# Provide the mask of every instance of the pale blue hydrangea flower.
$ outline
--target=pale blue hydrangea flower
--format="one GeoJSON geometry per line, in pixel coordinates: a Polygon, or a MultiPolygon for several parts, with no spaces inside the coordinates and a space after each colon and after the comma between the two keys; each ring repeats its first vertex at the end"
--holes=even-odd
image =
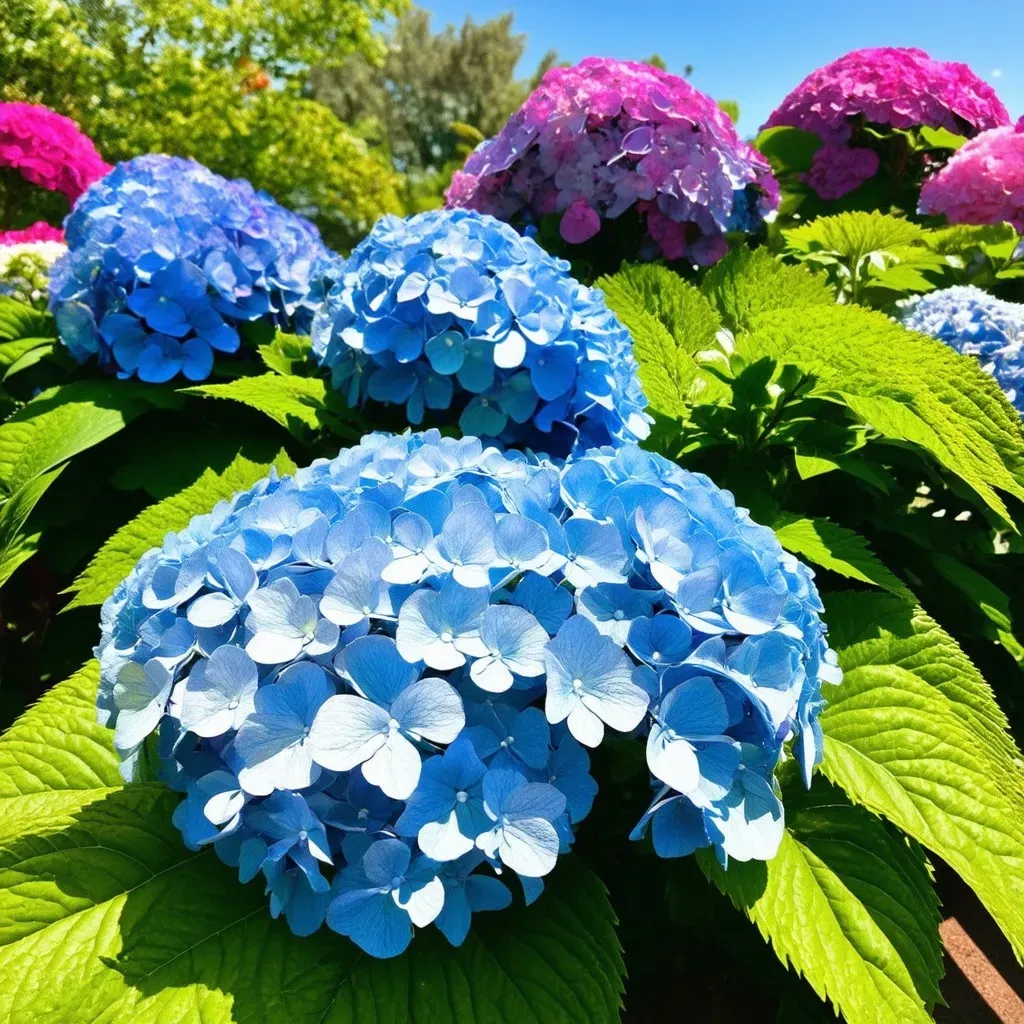
{"type": "Polygon", "coordinates": [[[999,299],[974,286],[956,286],[901,300],[898,317],[907,328],[939,339],[960,353],[977,358],[986,373],[993,377],[1018,411],[1024,416],[1024,305],[999,299]]]}
{"type": "Polygon", "coordinates": [[[628,332],[605,305],[602,294],[570,278],[568,263],[549,256],[537,244],[492,217],[466,211],[431,211],[403,220],[390,215],[381,219],[344,265],[313,323],[314,355],[331,371],[334,385],[352,405],[372,401],[403,405],[409,423],[457,421],[463,433],[533,446],[562,456],[575,447],[635,442],[648,437],[650,423],[628,332]]]}
{"type": "MultiPolygon", "coordinates": [[[[784,819],[774,769],[788,746],[808,777],[820,755],[822,686],[839,680],[810,572],[708,480],[631,446],[590,450],[565,465],[431,433],[375,436],[282,480],[273,474],[147,552],[103,608],[98,718],[111,727],[128,778],[147,747],[162,779],[185,795],[173,818],[189,847],[210,846],[246,880],[264,877],[271,912],[303,936],[326,924],[377,957],[399,954],[419,928],[434,924],[455,944],[466,938],[472,912],[504,908],[512,897],[493,872],[516,874],[528,902],[536,899],[598,793],[588,753],[608,731],[645,746],[655,798],[633,834],[651,833],[659,855],[676,857],[710,845],[721,859],[768,859],[780,841],[784,819]]],[[[467,275],[456,296],[463,309],[484,309],[467,275]]]]}
{"type": "Polygon", "coordinates": [[[224,179],[192,160],[150,153],[121,164],[92,185],[77,201],[65,224],[68,251],[53,266],[50,276],[50,308],[56,317],[62,340],[79,363],[95,357],[102,368],[123,377],[161,383],[180,375],[194,382],[210,376],[216,354],[235,354],[241,347],[240,327],[257,320],[282,328],[307,329],[322,295],[321,278],[331,256],[313,225],[245,182],[224,179]]]}

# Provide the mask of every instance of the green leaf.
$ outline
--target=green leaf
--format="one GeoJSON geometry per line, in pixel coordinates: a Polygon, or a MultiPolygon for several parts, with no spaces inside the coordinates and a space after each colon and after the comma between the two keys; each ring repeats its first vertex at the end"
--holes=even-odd
{"type": "Polygon", "coordinates": [[[33,307],[15,300],[7,296],[0,296],[0,341],[15,341],[30,338],[38,338],[53,339],[57,337],[56,325],[52,316],[33,307]]]}
{"type": "Polygon", "coordinates": [[[308,336],[293,335],[278,331],[271,343],[257,347],[263,361],[268,368],[282,375],[304,375],[303,371],[309,371],[312,346],[312,339],[308,336]]]}
{"type": "Polygon", "coordinates": [[[759,314],[772,310],[834,304],[834,294],[824,281],[803,268],[784,265],[763,248],[752,251],[739,249],[731,252],[708,272],[701,286],[704,293],[717,308],[726,326],[734,332],[749,330],[753,319],[759,314]]]}
{"type": "Polygon", "coordinates": [[[1009,513],[997,489],[1024,500],[1024,431],[1020,418],[997,386],[971,357],[961,356],[939,341],[908,331],[881,314],[857,306],[809,307],[796,313],[783,311],[761,315],[753,332],[737,340],[737,352],[750,363],[765,357],[772,357],[780,368],[792,364],[815,380],[810,394],[844,404],[885,438],[911,444],[931,454],[940,465],[963,480],[999,515],[1009,522],[1009,513]]]}
{"type": "Polygon", "coordinates": [[[935,149],[957,150],[966,143],[967,137],[951,132],[943,127],[935,128],[925,125],[918,127],[918,133],[926,148],[935,149]]]}
{"type": "Polygon", "coordinates": [[[631,333],[641,381],[654,415],[673,420],[684,419],[690,405],[714,402],[728,395],[727,389],[712,376],[700,370],[692,356],[712,344],[721,323],[711,305],[698,289],[664,267],[653,265],[625,265],[618,273],[598,279],[596,285],[604,291],[608,304],[631,333]]]}
{"type": "Polygon", "coordinates": [[[308,440],[310,435],[320,430],[328,430],[341,436],[357,439],[360,435],[355,414],[346,408],[341,398],[322,379],[285,375],[272,372],[261,376],[239,378],[228,383],[202,385],[185,389],[188,393],[240,402],[261,411],[301,439],[308,440]]]}
{"type": "Polygon", "coordinates": [[[727,871],[705,850],[697,857],[707,876],[751,918],[782,961],[804,976],[820,998],[828,999],[849,1024],[908,1024],[932,1021],[926,1007],[942,999],[937,984],[943,973],[937,897],[931,887],[926,863],[919,847],[907,844],[892,827],[845,801],[839,793],[818,782],[809,794],[786,792],[787,828],[777,856],[769,862],[731,862],[727,871]]]}
{"type": "Polygon", "coordinates": [[[193,516],[211,512],[216,504],[251,486],[268,474],[273,466],[282,474],[294,473],[296,467],[282,451],[271,465],[256,463],[240,455],[220,474],[208,468],[195,483],[178,493],[151,505],[108,539],[67,591],[76,593],[65,609],[102,603],[122,580],[128,576],[138,559],[149,549],[160,545],[167,533],[185,528],[193,516]]]}
{"type": "Polygon", "coordinates": [[[132,419],[153,406],[174,407],[181,402],[175,393],[153,385],[127,381],[105,380],[83,380],[48,390],[25,405],[0,426],[0,488],[11,494],[39,475],[118,432],[132,419]]]}
{"type": "Polygon", "coordinates": [[[22,563],[30,557],[36,549],[40,534],[24,536],[22,530],[33,508],[51,484],[64,469],[62,465],[29,481],[21,487],[6,501],[0,507],[0,587],[4,584],[22,563]]]}
{"type": "Polygon", "coordinates": [[[1002,645],[1013,658],[1024,668],[1024,647],[1014,634],[1014,627],[1008,595],[986,577],[972,568],[957,560],[939,552],[930,552],[930,565],[977,608],[987,621],[990,627],[986,635],[1002,645]]]}
{"type": "Polygon", "coordinates": [[[377,961],[325,928],[307,939],[292,936],[283,921],[271,921],[262,884],[243,885],[211,852],[187,852],[170,818],[180,796],[153,782],[120,787],[108,731],[94,724],[93,703],[98,667],[93,663],[57,687],[0,739],[0,978],[0,1024],[167,1024],[252,1024],[281,1019],[293,1024],[361,1024],[365,1022],[452,1024],[586,1024],[618,1021],[624,971],[607,894],[599,880],[573,856],[560,863],[536,904],[478,916],[463,947],[451,949],[433,928],[418,933],[405,956],[377,961]]]}
{"type": "Polygon", "coordinates": [[[827,612],[831,638],[845,674],[842,684],[827,694],[829,703],[820,720],[825,734],[824,773],[856,802],[885,817],[945,861],[973,889],[1005,933],[1019,959],[1024,955],[1024,759],[1006,729],[1006,721],[986,683],[952,638],[922,611],[889,596],[860,593],[829,596],[827,612]]]}
{"type": "Polygon", "coordinates": [[[783,232],[788,251],[792,254],[824,252],[840,256],[852,266],[873,252],[884,251],[921,242],[924,235],[924,228],[904,219],[877,212],[852,211],[819,218],[783,232]]]}
{"type": "Polygon", "coordinates": [[[810,170],[814,155],[823,143],[821,138],[815,133],[788,126],[776,126],[762,131],[753,142],[753,147],[768,159],[776,173],[795,172],[805,172],[810,170]]]}
{"type": "Polygon", "coordinates": [[[33,352],[40,350],[52,350],[53,340],[49,338],[32,336],[10,341],[0,342],[0,376],[5,377],[11,372],[13,367],[20,363],[33,352]]]}
{"type": "Polygon", "coordinates": [[[908,589],[881,561],[871,550],[866,540],[858,534],[825,518],[794,518],[775,526],[776,535],[784,550],[803,557],[814,564],[847,577],[878,586],[895,594],[910,597],[908,589]]]}

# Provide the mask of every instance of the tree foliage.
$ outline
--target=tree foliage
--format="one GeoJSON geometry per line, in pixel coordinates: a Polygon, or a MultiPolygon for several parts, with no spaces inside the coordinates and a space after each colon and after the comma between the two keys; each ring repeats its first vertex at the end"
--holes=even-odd
{"type": "Polygon", "coordinates": [[[553,51],[546,54],[531,81],[518,80],[514,72],[525,49],[526,36],[513,32],[513,15],[509,13],[478,24],[468,17],[459,30],[450,24],[436,34],[431,29],[429,12],[414,8],[398,19],[386,41],[386,55],[379,65],[365,52],[351,54],[340,66],[322,63],[312,75],[313,94],[346,121],[366,125],[386,141],[399,168],[414,173],[440,169],[459,155],[460,138],[451,126],[464,123],[478,130],[483,138],[497,133],[510,113],[520,105],[544,70],[556,63],[553,51]]]}
{"type": "Polygon", "coordinates": [[[380,213],[400,211],[399,182],[383,155],[338,119],[329,109],[301,95],[310,67],[336,64],[355,52],[377,61],[383,49],[374,25],[382,16],[402,10],[405,0],[277,0],[256,4],[235,0],[7,0],[0,30],[0,98],[43,103],[76,119],[110,162],[153,151],[193,157],[225,177],[245,177],[286,205],[317,220],[328,242],[343,249],[357,241],[380,213]]]}

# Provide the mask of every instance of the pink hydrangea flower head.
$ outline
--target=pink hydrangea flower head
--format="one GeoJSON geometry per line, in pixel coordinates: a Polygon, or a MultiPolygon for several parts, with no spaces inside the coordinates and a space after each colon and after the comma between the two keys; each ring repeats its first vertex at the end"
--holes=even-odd
{"type": "Polygon", "coordinates": [[[1008,125],[985,131],[961,147],[943,169],[924,182],[921,192],[919,212],[923,214],[945,214],[949,223],[979,225],[1010,222],[1019,233],[1024,234],[1024,119],[1015,127],[1008,125]]]}
{"type": "Polygon", "coordinates": [[[7,246],[38,242],[51,242],[64,243],[64,231],[43,221],[38,221],[26,228],[6,231],[0,231],[0,246],[7,246]]]}
{"type": "Polygon", "coordinates": [[[876,172],[866,173],[870,164],[863,150],[852,156],[850,144],[856,126],[861,122],[904,130],[924,126],[946,129],[958,135],[973,136],[984,130],[1008,124],[1010,116],[992,88],[962,63],[933,60],[923,51],[913,48],[881,47],[853,51],[810,74],[785,98],[763,127],[792,126],[820,135],[825,145],[818,152],[807,182],[825,199],[834,199],[852,190],[876,172]]]}
{"type": "Polygon", "coordinates": [[[779,203],[779,189],[766,160],[739,138],[728,116],[708,97],[681,78],[644,64],[589,57],[573,68],[553,68],[496,137],[483,142],[454,176],[446,197],[448,207],[466,207],[524,226],[550,215],[560,216],[559,233],[570,245],[585,242],[599,233],[603,223],[631,212],[639,217],[647,232],[646,254],[710,264],[725,254],[727,232],[756,232],[779,203]]]}
{"type": "Polygon", "coordinates": [[[48,190],[62,192],[72,204],[91,183],[106,174],[111,168],[101,157],[90,139],[82,133],[74,121],[43,106],[23,103],[0,103],[0,167],[14,168],[28,181],[48,190]]]}

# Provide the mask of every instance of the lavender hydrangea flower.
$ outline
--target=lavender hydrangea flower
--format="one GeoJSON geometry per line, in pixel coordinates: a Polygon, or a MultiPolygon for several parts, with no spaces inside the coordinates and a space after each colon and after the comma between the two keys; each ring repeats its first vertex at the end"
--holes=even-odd
{"type": "Polygon", "coordinates": [[[565,455],[573,448],[641,441],[648,436],[650,423],[628,332],[606,306],[600,291],[583,286],[568,275],[569,264],[548,255],[534,242],[492,218],[467,211],[435,211],[405,219],[383,217],[350,257],[313,322],[313,355],[331,371],[333,384],[352,405],[371,401],[404,406],[406,419],[417,426],[425,420],[457,422],[464,433],[565,455]]]}
{"type": "Polygon", "coordinates": [[[122,164],[92,185],[76,202],[65,228],[68,252],[55,263],[50,277],[50,303],[64,343],[79,363],[95,357],[102,368],[121,377],[161,383],[180,375],[195,382],[209,377],[216,353],[231,354],[239,351],[241,326],[258,321],[295,329],[308,328],[317,299],[316,269],[330,256],[314,226],[243,181],[228,181],[191,160],[149,153],[122,164]]]}
{"type": "Polygon", "coordinates": [[[710,845],[722,859],[767,859],[777,848],[784,817],[773,775],[788,743],[807,776],[820,756],[822,685],[839,679],[810,572],[708,480],[633,446],[593,449],[564,464],[428,433],[373,436],[284,480],[272,475],[147,552],[103,608],[98,715],[111,728],[128,778],[148,743],[166,781],[185,795],[173,818],[190,848],[210,846],[246,880],[264,876],[271,912],[305,935],[326,923],[374,956],[397,956],[420,928],[435,924],[453,944],[465,940],[472,912],[504,908],[512,896],[493,873],[515,873],[529,902],[537,898],[598,794],[588,753],[610,731],[645,745],[655,798],[633,834],[652,832],[657,853],[674,857],[710,845]]]}
{"type": "Polygon", "coordinates": [[[683,79],[649,65],[592,57],[571,68],[552,68],[497,136],[482,143],[454,176],[446,197],[448,206],[479,210],[520,226],[535,228],[547,218],[557,218],[560,238],[574,247],[596,237],[607,222],[635,217],[643,227],[637,251],[626,255],[713,264],[726,253],[728,232],[757,233],[778,205],[779,191],[766,160],[739,138],[728,116],[712,100],[683,79]]]}
{"type": "Polygon", "coordinates": [[[1011,404],[1024,416],[1024,305],[999,299],[974,286],[957,286],[902,300],[898,317],[907,328],[937,338],[962,354],[976,357],[987,374],[995,378],[1011,404]]]}

